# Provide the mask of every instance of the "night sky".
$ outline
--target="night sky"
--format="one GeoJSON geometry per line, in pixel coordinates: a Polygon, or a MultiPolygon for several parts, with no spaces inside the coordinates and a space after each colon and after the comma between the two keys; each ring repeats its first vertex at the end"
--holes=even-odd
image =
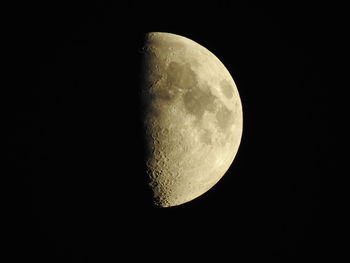
{"type": "Polygon", "coordinates": [[[11,123],[8,142],[11,147],[8,155],[12,175],[17,179],[16,212],[14,223],[15,251],[14,258],[45,262],[128,262],[134,260],[166,262],[170,260],[227,262],[315,262],[323,256],[321,221],[322,207],[320,201],[322,176],[327,173],[328,129],[327,91],[322,85],[321,35],[324,16],[318,7],[292,6],[245,5],[215,1],[203,1],[197,5],[189,1],[155,3],[147,1],[121,4],[117,0],[113,5],[98,1],[85,1],[81,4],[61,1],[47,1],[43,3],[31,5],[23,25],[24,62],[33,72],[26,85],[16,88],[9,111],[11,123]],[[242,100],[244,127],[242,141],[236,159],[224,177],[208,192],[193,201],[177,207],[161,209],[152,206],[146,185],[143,161],[143,146],[140,128],[138,91],[140,52],[143,35],[151,31],[170,32],[190,38],[207,48],[221,60],[233,76],[242,100]]]}

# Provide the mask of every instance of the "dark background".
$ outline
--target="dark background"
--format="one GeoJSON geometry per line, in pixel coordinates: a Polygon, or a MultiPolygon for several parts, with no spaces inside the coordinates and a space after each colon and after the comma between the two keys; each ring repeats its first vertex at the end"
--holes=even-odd
{"type": "Polygon", "coordinates": [[[19,46],[23,53],[23,67],[27,67],[26,84],[15,88],[9,110],[11,123],[9,140],[10,150],[8,155],[12,176],[16,179],[15,206],[13,235],[14,259],[31,259],[36,262],[92,262],[134,260],[201,260],[250,262],[260,260],[271,262],[314,262],[323,257],[326,252],[322,228],[321,179],[328,169],[327,156],[328,152],[327,91],[321,84],[324,46],[322,41],[327,20],[322,11],[326,8],[286,5],[244,5],[233,2],[204,1],[196,4],[191,2],[133,3],[125,4],[88,1],[78,2],[47,1],[29,5],[19,23],[21,27],[19,46]],[[138,91],[139,51],[144,33],[150,31],[169,32],[185,36],[208,48],[223,62],[231,73],[238,87],[243,105],[244,129],[241,145],[235,161],[221,181],[203,196],[178,207],[159,209],[150,204],[144,178],[143,149],[140,133],[138,91]]]}

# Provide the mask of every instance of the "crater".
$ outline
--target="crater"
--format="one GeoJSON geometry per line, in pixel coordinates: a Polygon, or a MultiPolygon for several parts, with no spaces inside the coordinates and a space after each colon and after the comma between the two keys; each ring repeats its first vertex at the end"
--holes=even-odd
{"type": "Polygon", "coordinates": [[[234,89],[232,85],[229,81],[225,80],[222,80],[220,84],[220,85],[222,92],[226,98],[231,99],[233,97],[234,89]]]}

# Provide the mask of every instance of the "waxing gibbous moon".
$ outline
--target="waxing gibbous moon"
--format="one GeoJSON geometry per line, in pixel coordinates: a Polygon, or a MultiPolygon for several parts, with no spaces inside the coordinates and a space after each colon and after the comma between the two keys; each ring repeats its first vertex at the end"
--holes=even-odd
{"type": "Polygon", "coordinates": [[[241,102],[237,88],[229,72],[216,56],[199,44],[185,37],[168,33],[153,32],[146,35],[142,53],[143,58],[141,90],[141,100],[143,104],[143,121],[145,134],[147,175],[153,194],[154,203],[161,207],[167,207],[179,205],[195,199],[210,189],[221,179],[232,163],[238,150],[242,135],[243,119],[241,102]]]}

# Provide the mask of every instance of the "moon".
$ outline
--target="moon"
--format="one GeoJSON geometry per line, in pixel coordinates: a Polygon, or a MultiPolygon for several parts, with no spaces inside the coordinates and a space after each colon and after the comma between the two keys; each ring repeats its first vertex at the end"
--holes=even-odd
{"type": "Polygon", "coordinates": [[[223,63],[211,52],[199,44],[185,37],[170,33],[152,32],[146,34],[142,52],[143,61],[142,66],[141,97],[143,114],[142,118],[146,151],[147,180],[152,191],[154,204],[160,207],[168,207],[180,205],[190,201],[200,196],[214,186],[224,175],[232,163],[237,153],[241,141],[243,122],[242,106],[239,94],[233,79],[223,63]]]}

